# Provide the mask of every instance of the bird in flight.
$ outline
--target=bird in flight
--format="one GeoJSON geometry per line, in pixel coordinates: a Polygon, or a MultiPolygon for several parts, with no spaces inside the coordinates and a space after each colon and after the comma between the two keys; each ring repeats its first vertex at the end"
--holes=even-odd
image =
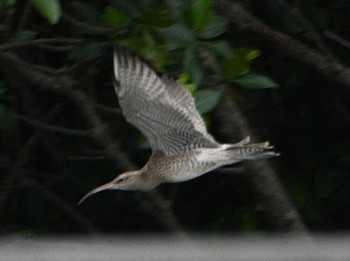
{"type": "Polygon", "coordinates": [[[162,183],[170,183],[181,182],[193,179],[222,166],[236,163],[246,160],[258,160],[278,156],[279,154],[269,150],[273,148],[268,142],[256,143],[252,144],[249,137],[235,144],[220,144],[209,134],[202,118],[195,107],[194,100],[190,93],[174,80],[165,75],[160,77],[142,60],[126,51],[124,48],[114,47],[113,61],[114,65],[114,88],[119,100],[119,104],[126,120],[133,125],[146,136],[149,141],[152,150],[152,154],[148,161],[141,169],[122,173],[110,182],[94,189],[88,193],[80,200],[79,204],[91,195],[104,190],[150,191],[162,183]]]}

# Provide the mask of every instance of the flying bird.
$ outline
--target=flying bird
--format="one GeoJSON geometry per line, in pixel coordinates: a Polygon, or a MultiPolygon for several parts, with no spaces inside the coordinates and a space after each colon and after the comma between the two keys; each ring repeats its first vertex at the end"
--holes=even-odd
{"type": "Polygon", "coordinates": [[[104,190],[150,191],[162,183],[170,183],[181,182],[193,179],[222,166],[236,163],[246,160],[258,160],[278,156],[279,154],[269,150],[273,148],[268,142],[256,143],[252,144],[249,137],[235,144],[220,144],[209,134],[201,116],[195,107],[194,100],[188,91],[173,79],[165,75],[160,76],[144,62],[121,47],[114,47],[113,59],[114,67],[114,88],[119,100],[119,104],[126,120],[133,125],[146,136],[149,141],[152,150],[152,154],[147,162],[141,169],[122,173],[110,182],[94,189],[88,193],[80,200],[79,204],[91,195],[104,190]]]}

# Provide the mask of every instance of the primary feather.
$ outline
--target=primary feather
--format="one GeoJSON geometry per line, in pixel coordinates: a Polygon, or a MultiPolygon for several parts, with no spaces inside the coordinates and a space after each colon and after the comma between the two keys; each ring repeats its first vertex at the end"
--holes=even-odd
{"type": "Polygon", "coordinates": [[[174,80],[166,76],[160,77],[144,62],[121,48],[115,46],[114,51],[114,75],[115,79],[114,84],[116,93],[119,99],[119,103],[126,120],[132,124],[142,132],[148,139],[153,152],[161,152],[167,155],[174,155],[194,148],[209,147],[217,147],[218,143],[214,139],[207,131],[204,121],[195,107],[194,100],[188,91],[174,80]]]}

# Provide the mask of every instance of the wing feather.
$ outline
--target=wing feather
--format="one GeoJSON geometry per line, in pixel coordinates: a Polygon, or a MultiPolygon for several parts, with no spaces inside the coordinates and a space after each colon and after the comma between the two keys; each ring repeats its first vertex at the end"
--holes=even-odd
{"type": "Polygon", "coordinates": [[[218,145],[212,136],[208,133],[203,120],[195,107],[193,98],[183,87],[174,80],[166,76],[159,77],[147,64],[120,47],[114,47],[114,87],[119,100],[120,105],[126,120],[132,124],[137,128],[148,138],[153,152],[162,152],[168,155],[173,155],[197,147],[217,147],[218,145]]]}

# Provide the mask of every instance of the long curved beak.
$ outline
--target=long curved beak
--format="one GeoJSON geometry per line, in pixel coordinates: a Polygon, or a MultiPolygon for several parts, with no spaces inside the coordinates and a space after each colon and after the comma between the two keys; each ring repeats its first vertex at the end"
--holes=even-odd
{"type": "Polygon", "coordinates": [[[112,189],[114,185],[112,180],[112,182],[107,183],[92,190],[85,195],[78,203],[78,205],[79,205],[89,197],[94,194],[104,190],[112,189]]]}

